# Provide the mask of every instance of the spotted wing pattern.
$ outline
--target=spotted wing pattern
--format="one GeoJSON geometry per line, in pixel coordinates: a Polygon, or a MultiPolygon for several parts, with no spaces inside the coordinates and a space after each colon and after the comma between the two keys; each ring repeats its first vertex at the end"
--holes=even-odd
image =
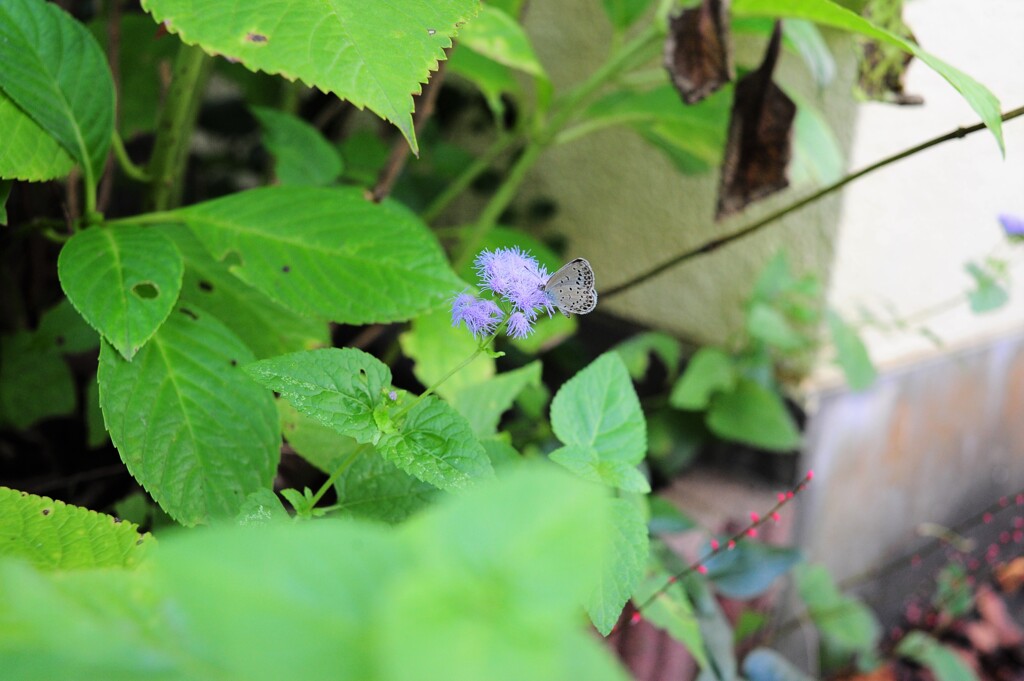
{"type": "Polygon", "coordinates": [[[596,307],[598,295],[594,287],[595,280],[593,271],[588,261],[582,258],[576,258],[562,267],[551,276],[542,288],[552,299],[555,305],[568,317],[570,313],[585,314],[592,312],[596,307]]]}

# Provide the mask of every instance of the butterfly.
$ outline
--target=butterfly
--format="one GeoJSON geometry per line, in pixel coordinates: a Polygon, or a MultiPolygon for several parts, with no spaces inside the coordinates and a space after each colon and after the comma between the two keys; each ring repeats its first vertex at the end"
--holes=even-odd
{"type": "Polygon", "coordinates": [[[568,318],[571,313],[584,314],[592,312],[596,307],[598,295],[594,287],[595,280],[594,273],[588,261],[582,258],[576,258],[563,266],[553,274],[549,278],[545,284],[541,286],[542,290],[547,293],[557,308],[568,318]]]}

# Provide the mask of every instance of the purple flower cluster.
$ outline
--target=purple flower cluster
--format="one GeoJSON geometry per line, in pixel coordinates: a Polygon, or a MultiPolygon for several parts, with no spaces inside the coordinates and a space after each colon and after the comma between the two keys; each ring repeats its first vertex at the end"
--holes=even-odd
{"type": "Polygon", "coordinates": [[[1015,215],[1007,214],[999,214],[999,220],[1007,237],[1013,239],[1024,239],[1024,218],[1015,215]]]}
{"type": "MultiPolygon", "coordinates": [[[[480,279],[480,287],[490,291],[506,303],[507,316],[506,333],[511,338],[524,338],[530,334],[539,311],[546,311],[550,316],[554,311],[550,298],[542,288],[549,277],[547,270],[526,252],[516,247],[481,252],[473,264],[480,279]]],[[[452,305],[452,317],[453,327],[465,321],[467,327],[475,336],[480,337],[492,334],[505,317],[503,310],[494,301],[475,298],[469,294],[463,293],[456,297],[452,305]]]]}

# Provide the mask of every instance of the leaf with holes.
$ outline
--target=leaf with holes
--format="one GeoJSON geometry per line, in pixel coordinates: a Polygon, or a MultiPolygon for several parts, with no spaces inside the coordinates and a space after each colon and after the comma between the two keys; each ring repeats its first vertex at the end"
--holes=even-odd
{"type": "Polygon", "coordinates": [[[242,339],[259,359],[330,345],[329,325],[323,320],[303,316],[286,308],[232,274],[227,264],[213,259],[190,230],[180,225],[161,225],[154,228],[171,238],[184,258],[184,274],[179,301],[184,305],[194,305],[213,315],[242,339]]]}
{"type": "Polygon", "coordinates": [[[294,311],[328,318],[340,323],[359,324],[401,321],[438,307],[464,285],[453,273],[439,244],[421,220],[396,203],[375,204],[366,200],[359,188],[270,187],[240,193],[175,211],[170,215],[186,224],[216,259],[238,261],[230,270],[238,277],[294,311]]]}
{"type": "MultiPolygon", "coordinates": [[[[83,168],[87,186],[95,187],[102,172],[114,127],[114,90],[112,77],[103,52],[87,29],[55,4],[33,0],[6,0],[0,6],[0,61],[4,66],[0,71],[0,90],[21,110],[57,141],[83,168]]],[[[6,137],[11,130],[4,128],[6,137]]]]}
{"type": "Polygon", "coordinates": [[[485,451],[474,435],[468,422],[449,405],[433,396],[428,396],[418,401],[409,411],[396,432],[383,432],[376,446],[384,457],[404,471],[441,489],[449,490],[467,487],[479,480],[493,477],[493,470],[485,451]]]}
{"type": "Polygon", "coordinates": [[[331,184],[342,173],[342,161],[338,152],[315,127],[294,115],[266,107],[253,106],[252,110],[263,131],[263,144],[274,159],[274,175],[281,185],[323,186],[331,184]]]}
{"type": "Polygon", "coordinates": [[[190,525],[236,515],[248,494],[271,486],[280,455],[280,431],[272,394],[251,381],[240,367],[254,360],[251,351],[225,326],[199,308],[177,308],[132,362],[127,362],[105,343],[101,346],[98,375],[101,406],[108,431],[127,468],[168,514],[182,524],[190,525]]]}
{"type": "Polygon", "coordinates": [[[36,343],[37,334],[19,332],[10,336],[0,337],[0,423],[18,430],[24,430],[41,420],[49,417],[70,415],[76,408],[76,394],[74,381],[67,363],[56,353],[36,343]]]}
{"type": "Polygon", "coordinates": [[[374,442],[380,433],[374,413],[383,410],[391,380],[390,369],[373,356],[354,348],[329,348],[302,352],[259,361],[244,367],[254,380],[278,393],[301,413],[338,432],[352,437],[361,443],[374,442]]]}
{"type": "Polygon", "coordinates": [[[595,627],[605,636],[610,633],[621,613],[623,607],[643,578],[649,555],[649,543],[646,522],[639,505],[627,499],[609,499],[613,529],[611,534],[612,558],[604,564],[598,583],[585,600],[585,607],[595,627]]]}
{"type": "Polygon", "coordinates": [[[459,26],[473,17],[480,4],[474,0],[442,0],[414,3],[368,2],[361,0],[252,0],[242,3],[227,3],[216,0],[143,0],[143,8],[188,44],[197,44],[207,51],[239,61],[251,70],[279,74],[334,94],[361,108],[365,107],[396,125],[409,142],[414,153],[418,153],[411,115],[414,105],[412,97],[437,67],[459,26]]]}
{"type": "Polygon", "coordinates": [[[139,535],[136,525],[91,510],[0,486],[0,557],[14,556],[26,560],[41,570],[67,570],[134,566],[145,556],[146,550],[152,543],[151,534],[139,535]]]}
{"type": "Polygon", "coordinates": [[[183,271],[182,257],[173,243],[163,234],[153,229],[130,225],[110,228],[98,227],[79,232],[64,245],[58,260],[58,272],[62,286],[72,304],[90,324],[129,361],[151,337],[173,310],[181,287],[183,271]]]}
{"type": "Polygon", "coordinates": [[[567,446],[554,453],[551,458],[584,478],[634,491],[647,491],[638,487],[639,472],[632,476],[624,472],[635,468],[643,458],[647,448],[646,425],[640,405],[625,365],[617,353],[609,352],[598,358],[560,388],[551,405],[551,423],[556,436],[567,446]]]}

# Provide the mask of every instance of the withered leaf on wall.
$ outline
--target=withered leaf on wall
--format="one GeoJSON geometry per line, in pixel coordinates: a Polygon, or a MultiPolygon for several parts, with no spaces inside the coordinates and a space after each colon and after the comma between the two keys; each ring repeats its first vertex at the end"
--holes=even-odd
{"type": "Polygon", "coordinates": [[[792,127],[796,111],[796,105],[771,79],[779,53],[781,41],[781,23],[777,21],[762,63],[759,68],[740,79],[736,86],[720,182],[716,220],[740,210],[749,204],[788,186],[787,169],[791,156],[792,127]]]}
{"type": "Polygon", "coordinates": [[[665,45],[664,62],[674,85],[686,104],[695,104],[734,79],[732,48],[728,22],[728,0],[704,0],[699,7],[685,10],[670,19],[665,45]]]}

